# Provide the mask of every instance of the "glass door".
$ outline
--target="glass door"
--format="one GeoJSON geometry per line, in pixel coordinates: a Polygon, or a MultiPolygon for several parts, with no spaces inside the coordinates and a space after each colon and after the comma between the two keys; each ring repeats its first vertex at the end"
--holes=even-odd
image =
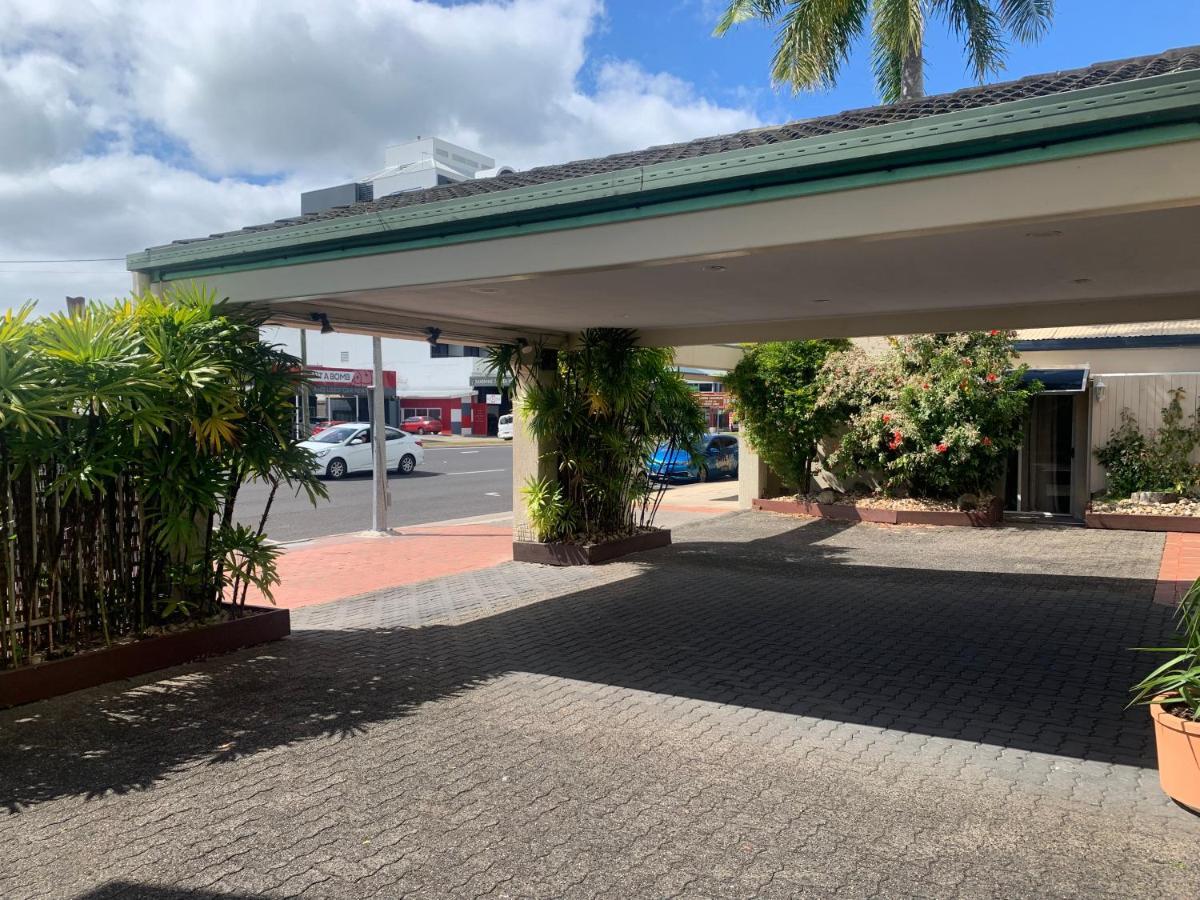
{"type": "Polygon", "coordinates": [[[1074,394],[1038,396],[1033,401],[1028,436],[1028,468],[1029,502],[1027,508],[1033,511],[1058,515],[1071,515],[1074,450],[1074,394]]]}

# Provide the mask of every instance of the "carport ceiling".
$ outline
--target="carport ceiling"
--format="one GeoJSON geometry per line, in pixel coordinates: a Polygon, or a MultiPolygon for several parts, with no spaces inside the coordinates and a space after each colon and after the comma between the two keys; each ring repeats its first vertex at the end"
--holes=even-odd
{"type": "Polygon", "coordinates": [[[720,149],[761,139],[761,132],[654,150],[654,162],[622,169],[613,158],[560,167],[558,181],[537,169],[524,182],[480,183],[453,196],[441,189],[174,245],[131,255],[129,265],[149,282],[200,279],[234,299],[271,306],[278,322],[309,325],[311,312],[325,312],[340,330],[419,336],[432,325],[449,341],[487,343],[523,335],[555,338],[589,326],[637,327],[649,343],[673,344],[989,327],[1022,327],[1194,317],[1200,302],[1200,73],[1200,53],[1191,50],[1037,79],[1033,94],[1024,81],[931,99],[906,119],[887,107],[875,118],[860,110],[835,133],[802,135],[744,149],[720,149]],[[1055,93],[1062,84],[1090,86],[1055,93]]]}

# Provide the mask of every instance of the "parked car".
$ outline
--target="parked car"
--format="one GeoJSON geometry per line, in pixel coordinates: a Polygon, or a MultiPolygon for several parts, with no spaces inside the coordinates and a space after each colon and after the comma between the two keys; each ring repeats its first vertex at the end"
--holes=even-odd
{"type": "Polygon", "coordinates": [[[671,449],[669,445],[663,444],[658,447],[647,464],[646,471],[651,478],[661,480],[690,480],[707,481],[712,478],[736,476],[738,469],[738,438],[729,434],[708,434],[702,438],[695,451],[700,458],[700,463],[694,463],[688,452],[682,449],[671,449]]]}
{"type": "Polygon", "coordinates": [[[405,418],[400,426],[406,432],[418,434],[437,434],[441,432],[443,427],[439,418],[422,415],[413,415],[405,418]]]}
{"type": "Polygon", "coordinates": [[[513,440],[513,414],[506,414],[500,416],[498,420],[498,425],[497,436],[504,440],[513,440]]]}
{"type": "MultiPolygon", "coordinates": [[[[316,457],[315,472],[331,479],[340,479],[353,472],[371,471],[373,467],[370,423],[348,423],[328,427],[299,445],[312,451],[316,457]]],[[[403,475],[411,473],[424,459],[422,442],[411,435],[392,427],[386,427],[386,451],[387,467],[403,475]]]]}

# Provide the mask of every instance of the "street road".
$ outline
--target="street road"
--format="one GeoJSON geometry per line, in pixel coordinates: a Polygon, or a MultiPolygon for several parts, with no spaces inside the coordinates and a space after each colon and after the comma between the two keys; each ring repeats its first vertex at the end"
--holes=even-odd
{"type": "MultiPolygon", "coordinates": [[[[512,445],[471,448],[458,446],[426,446],[424,464],[407,477],[388,473],[392,504],[389,511],[389,525],[400,526],[512,511],[512,445]]],[[[305,496],[295,497],[281,489],[274,500],[266,532],[276,541],[290,541],[365,530],[371,528],[372,482],[370,473],[353,474],[340,481],[325,481],[331,498],[312,507],[305,496]]],[[[257,526],[269,490],[262,484],[247,484],[241,490],[236,509],[238,521],[257,526]]]]}

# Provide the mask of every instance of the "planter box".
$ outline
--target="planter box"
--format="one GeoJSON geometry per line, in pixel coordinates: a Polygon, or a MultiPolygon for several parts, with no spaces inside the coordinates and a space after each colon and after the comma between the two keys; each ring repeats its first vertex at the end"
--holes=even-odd
{"type": "Polygon", "coordinates": [[[669,529],[658,529],[626,537],[591,545],[556,542],[546,543],[527,541],[513,541],[513,560],[518,561],[560,566],[593,565],[632,553],[671,545],[671,533],[669,529]]]}
{"type": "Polygon", "coordinates": [[[271,607],[246,606],[241,618],[92,651],[23,668],[0,672],[0,709],[48,698],[117,680],[125,679],[188,662],[279,639],[290,635],[290,614],[288,610],[271,607]]]}
{"type": "Polygon", "coordinates": [[[1086,512],[1084,518],[1086,527],[1122,530],[1131,530],[1157,532],[1177,532],[1200,533],[1200,517],[1161,515],[1137,515],[1131,514],[1086,512]]]}
{"type": "Polygon", "coordinates": [[[927,525],[973,527],[984,527],[999,524],[1003,513],[1003,501],[995,497],[987,508],[973,511],[938,511],[868,508],[837,504],[822,504],[808,501],[755,499],[752,504],[754,508],[773,512],[843,521],[864,522],[893,525],[927,525]]]}

